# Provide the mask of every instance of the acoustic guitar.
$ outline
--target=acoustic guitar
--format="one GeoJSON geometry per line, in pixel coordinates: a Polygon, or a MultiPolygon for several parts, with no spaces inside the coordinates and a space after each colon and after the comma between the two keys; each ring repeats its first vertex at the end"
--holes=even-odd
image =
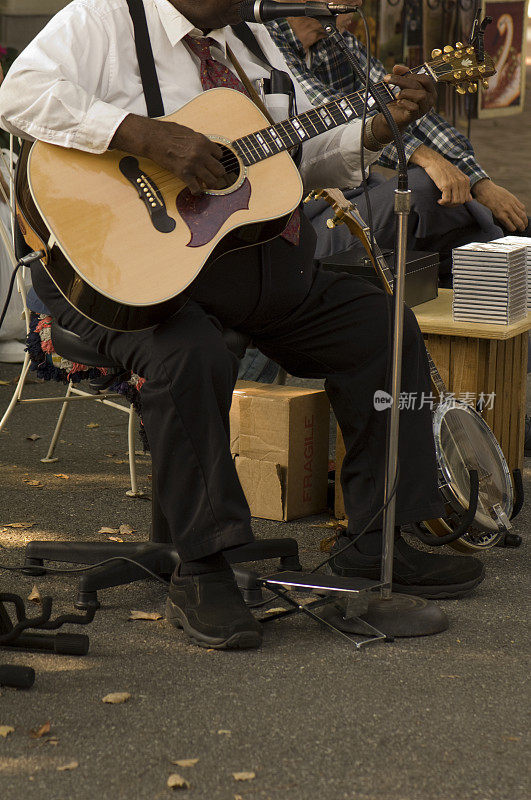
{"type": "MultiPolygon", "coordinates": [[[[431,356],[427,350],[431,382],[433,388],[432,419],[438,469],[438,483],[446,512],[445,518],[425,520],[423,524],[430,533],[457,550],[468,553],[487,549],[495,545],[512,526],[510,520],[518,511],[510,472],[499,444],[489,427],[478,411],[469,405],[453,398],[448,402],[448,390],[431,356]],[[469,506],[470,498],[470,470],[476,470],[478,478],[478,501],[473,519],[466,532],[459,537],[458,527],[469,506]]],[[[370,230],[353,204],[339,190],[327,189],[310,193],[309,197],[322,198],[332,207],[335,215],[326,222],[331,229],[342,222],[361,241],[387,292],[393,294],[395,278],[376,242],[371,240],[370,230]]]]}
{"type": "MultiPolygon", "coordinates": [[[[352,93],[272,126],[248,96],[234,90],[217,87],[205,92],[163,120],[185,125],[208,136],[221,147],[227,187],[194,197],[181,179],[152,161],[116,150],[96,155],[39,142],[24,147],[19,163],[16,183],[17,217],[23,235],[31,248],[45,251],[44,267],[67,300],[83,315],[108,328],[126,331],[150,327],[176,311],[187,298],[182,294],[204,267],[226,252],[270,240],[281,233],[303,196],[301,177],[287,151],[318,135],[361,116],[364,104],[363,92],[352,93]]],[[[477,91],[477,80],[484,81],[496,71],[489,55],[478,61],[474,47],[458,44],[432,52],[432,59],[414,71],[427,73],[434,81],[455,84],[460,92],[477,91]]],[[[381,81],[376,88],[387,104],[393,101],[397,90],[381,81]]]]}

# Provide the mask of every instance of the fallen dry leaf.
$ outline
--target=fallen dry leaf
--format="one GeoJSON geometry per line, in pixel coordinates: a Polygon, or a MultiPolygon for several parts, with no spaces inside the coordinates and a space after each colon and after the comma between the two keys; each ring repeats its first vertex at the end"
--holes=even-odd
{"type": "Polygon", "coordinates": [[[336,534],[323,538],[320,542],[319,547],[320,552],[330,552],[337,538],[336,534]]]}
{"type": "Polygon", "coordinates": [[[270,614],[281,612],[283,612],[287,610],[286,608],[278,607],[274,607],[276,608],[267,609],[265,613],[270,614]]]}
{"type": "Polygon", "coordinates": [[[237,794],[235,795],[234,796],[234,800],[243,800],[243,797],[241,795],[237,794]]]}
{"type": "Polygon", "coordinates": [[[50,732],[51,725],[49,720],[39,727],[34,729],[30,729],[29,734],[31,738],[35,739],[39,739],[50,732]]]}
{"type": "Polygon", "coordinates": [[[124,541],[121,537],[115,536],[109,536],[109,541],[119,542],[123,542],[124,541]]]}
{"type": "Polygon", "coordinates": [[[59,474],[54,474],[54,477],[57,477],[63,479],[69,479],[70,476],[68,474],[58,473],[59,474]]]}
{"type": "Polygon", "coordinates": [[[30,486],[40,487],[43,486],[42,482],[38,480],[31,480],[23,479],[23,482],[30,486]]]}
{"type": "Polygon", "coordinates": [[[0,725],[0,734],[3,738],[7,738],[7,736],[13,732],[14,732],[15,728],[11,726],[5,725],[0,725]]]}
{"type": "Polygon", "coordinates": [[[131,696],[131,694],[127,692],[114,692],[116,693],[111,693],[102,698],[102,702],[107,703],[114,704],[118,704],[123,703],[129,700],[131,696]]]}
{"type": "Polygon", "coordinates": [[[231,735],[231,731],[229,730],[221,729],[216,732],[220,735],[231,735]]]}
{"type": "Polygon", "coordinates": [[[196,762],[197,764],[199,760],[198,758],[193,758],[195,759],[183,759],[173,760],[170,762],[184,768],[191,767],[195,766],[196,762]]]}
{"type": "Polygon", "coordinates": [[[126,524],[121,524],[118,533],[121,535],[129,535],[136,531],[136,529],[133,529],[130,525],[126,524]]]}
{"type": "Polygon", "coordinates": [[[8,528],[28,528],[32,527],[36,524],[34,523],[15,522],[13,523],[4,523],[4,526],[8,528]]]}
{"type": "Polygon", "coordinates": [[[522,737],[512,736],[503,736],[502,738],[506,741],[512,742],[516,742],[521,740],[522,737]]]}
{"type": "Polygon", "coordinates": [[[46,740],[46,744],[53,746],[57,746],[59,743],[59,739],[55,737],[52,737],[46,740]]]}
{"type": "Polygon", "coordinates": [[[42,599],[38,588],[35,584],[27,598],[27,600],[38,605],[42,605],[42,599]]]}
{"type": "Polygon", "coordinates": [[[103,527],[99,529],[97,533],[104,534],[117,534],[119,533],[119,529],[107,527],[103,527]]]}
{"type": "Polygon", "coordinates": [[[240,772],[232,773],[235,780],[238,781],[248,781],[252,780],[256,777],[256,773],[251,771],[252,772],[240,772]]]}
{"type": "Polygon", "coordinates": [[[185,789],[185,790],[190,788],[190,783],[177,773],[172,773],[168,778],[167,782],[167,786],[172,789],[185,789]]]}
{"type": "Polygon", "coordinates": [[[94,422],[91,422],[86,425],[87,428],[98,428],[99,426],[99,424],[94,422]]]}
{"type": "MultiPolygon", "coordinates": [[[[158,612],[147,612],[136,610],[131,610],[129,620],[145,620],[154,621],[162,619],[162,615],[158,612]]],[[[180,763],[178,762],[171,762],[174,763],[180,763]]]]}
{"type": "Polygon", "coordinates": [[[0,385],[5,386],[11,385],[9,381],[1,380],[0,381],[0,385]]]}
{"type": "Polygon", "coordinates": [[[72,761],[64,765],[60,766],[57,767],[57,771],[67,771],[75,769],[80,765],[77,761],[72,761]]]}
{"type": "Polygon", "coordinates": [[[27,435],[26,439],[32,441],[36,441],[40,439],[42,437],[36,434],[33,434],[28,436],[27,435]]]}

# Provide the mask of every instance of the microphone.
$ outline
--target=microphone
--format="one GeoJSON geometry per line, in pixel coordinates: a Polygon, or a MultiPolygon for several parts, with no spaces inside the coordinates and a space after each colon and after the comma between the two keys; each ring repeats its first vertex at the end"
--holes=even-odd
{"type": "Polygon", "coordinates": [[[246,0],[239,5],[240,21],[245,22],[253,22],[264,23],[279,18],[294,16],[329,17],[341,14],[355,12],[357,9],[357,5],[317,2],[304,2],[300,3],[290,2],[276,2],[276,0],[246,0]]]}

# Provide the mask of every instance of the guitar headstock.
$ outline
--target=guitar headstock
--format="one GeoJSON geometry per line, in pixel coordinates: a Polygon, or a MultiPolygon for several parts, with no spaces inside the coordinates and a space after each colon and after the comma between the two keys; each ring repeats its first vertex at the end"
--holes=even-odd
{"type": "Polygon", "coordinates": [[[437,49],[433,50],[431,54],[432,60],[426,64],[436,81],[453,84],[459,94],[476,93],[479,81],[484,89],[488,88],[488,78],[496,73],[493,59],[486,52],[480,62],[477,57],[476,48],[472,45],[466,45],[457,41],[455,48],[448,45],[443,50],[437,49]]]}

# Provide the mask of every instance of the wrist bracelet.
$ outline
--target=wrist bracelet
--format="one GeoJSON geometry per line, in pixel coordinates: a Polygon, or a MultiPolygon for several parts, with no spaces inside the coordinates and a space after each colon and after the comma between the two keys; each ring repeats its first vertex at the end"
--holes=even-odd
{"type": "Polygon", "coordinates": [[[375,117],[371,116],[367,121],[365,125],[364,132],[364,140],[366,140],[365,148],[372,151],[377,151],[382,149],[385,147],[385,143],[380,142],[374,135],[372,131],[373,122],[375,117]]]}

